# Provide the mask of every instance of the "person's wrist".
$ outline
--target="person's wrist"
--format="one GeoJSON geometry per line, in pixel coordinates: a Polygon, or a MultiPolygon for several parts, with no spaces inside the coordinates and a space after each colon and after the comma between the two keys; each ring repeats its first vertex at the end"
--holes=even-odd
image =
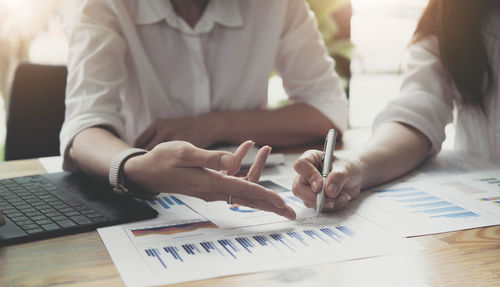
{"type": "Polygon", "coordinates": [[[357,172],[357,176],[358,176],[361,189],[366,188],[369,184],[369,179],[367,178],[369,171],[368,165],[361,154],[357,154],[357,155],[352,156],[351,160],[354,165],[356,166],[357,172]]]}
{"type": "Polygon", "coordinates": [[[123,168],[123,172],[124,180],[127,185],[133,186],[137,186],[142,188],[146,188],[147,181],[145,177],[145,171],[147,170],[144,166],[144,161],[147,154],[139,155],[130,158],[124,163],[123,168]]]}

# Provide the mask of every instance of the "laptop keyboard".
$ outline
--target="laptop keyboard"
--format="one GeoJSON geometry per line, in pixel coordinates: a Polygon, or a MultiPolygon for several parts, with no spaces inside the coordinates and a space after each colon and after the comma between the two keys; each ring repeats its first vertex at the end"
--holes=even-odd
{"type": "Polygon", "coordinates": [[[30,176],[26,177],[0,180],[0,211],[8,218],[28,234],[32,234],[70,228],[107,221],[107,218],[102,215],[98,212],[60,191],[59,188],[43,177],[39,176],[30,176]]]}

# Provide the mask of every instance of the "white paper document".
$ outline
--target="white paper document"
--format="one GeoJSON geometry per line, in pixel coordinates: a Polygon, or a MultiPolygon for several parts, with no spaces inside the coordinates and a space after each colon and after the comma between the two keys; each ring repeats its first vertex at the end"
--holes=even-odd
{"type": "Polygon", "coordinates": [[[319,264],[344,260],[371,257],[407,251],[421,250],[422,248],[410,241],[399,238],[364,219],[354,214],[350,214],[345,212],[306,221],[291,221],[240,228],[223,229],[208,221],[179,220],[165,222],[161,225],[132,224],[102,228],[98,230],[118,270],[127,286],[137,286],[170,284],[222,276],[280,269],[319,264]]]}
{"type": "Polygon", "coordinates": [[[436,156],[438,157],[429,159],[420,165],[417,169],[400,179],[401,180],[418,180],[427,179],[430,177],[445,176],[465,174],[475,172],[492,170],[493,169],[499,169],[500,167],[495,164],[478,158],[465,153],[452,150],[443,150],[436,156]]]}
{"type": "Polygon", "coordinates": [[[291,221],[278,215],[224,202],[205,202],[199,199],[177,194],[161,194],[153,201],[141,201],[159,211],[158,218],[134,223],[97,229],[113,261],[127,286],[137,286],[171,284],[230,275],[298,267],[423,249],[411,241],[397,236],[413,236],[473,228],[500,224],[500,167],[468,156],[444,152],[437,159],[423,164],[417,171],[395,182],[363,192],[345,210],[332,214],[324,214],[317,220],[313,209],[306,208],[290,191],[295,174],[292,168],[293,162],[298,155],[285,158],[285,164],[265,169],[260,183],[278,193],[296,211],[298,220],[291,221]]]}
{"type": "MultiPolygon", "coordinates": [[[[274,213],[254,209],[236,204],[229,205],[225,202],[221,201],[210,202],[206,202],[200,199],[188,196],[179,195],[180,199],[196,211],[220,227],[225,228],[232,228],[257,225],[289,221],[284,217],[280,216],[274,213]]],[[[316,214],[314,208],[309,208],[305,207],[303,201],[292,194],[291,190],[271,180],[265,180],[258,183],[278,193],[291,208],[295,211],[297,220],[315,217],[316,214]]]]}
{"type": "Polygon", "coordinates": [[[450,176],[436,177],[425,180],[398,182],[385,185],[364,192],[351,204],[350,209],[362,216],[405,237],[453,231],[496,225],[500,224],[500,169],[450,176]]]}

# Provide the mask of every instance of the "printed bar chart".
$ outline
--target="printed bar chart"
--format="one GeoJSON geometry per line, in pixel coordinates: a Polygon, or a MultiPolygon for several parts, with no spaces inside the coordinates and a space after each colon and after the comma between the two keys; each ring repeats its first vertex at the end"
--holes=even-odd
{"type": "Polygon", "coordinates": [[[405,237],[424,235],[500,224],[500,190],[497,185],[499,180],[500,169],[492,169],[478,172],[442,177],[430,177],[424,180],[412,180],[407,178],[403,181],[386,184],[375,188],[358,196],[353,205],[355,212],[390,230],[405,237]]]}
{"type": "Polygon", "coordinates": [[[402,188],[400,189],[383,189],[374,191],[377,197],[390,199],[394,202],[399,204],[410,212],[416,214],[427,214],[429,218],[459,218],[474,217],[481,216],[463,207],[455,205],[441,198],[415,188],[402,188]]]}
{"type": "Polygon", "coordinates": [[[326,246],[334,244],[338,245],[343,243],[356,236],[356,232],[348,226],[341,225],[339,226],[329,226],[298,231],[261,234],[257,235],[237,236],[226,238],[215,238],[211,240],[201,240],[197,242],[175,244],[158,247],[144,249],[144,254],[157,262],[157,266],[165,269],[176,268],[180,265],[187,264],[192,260],[197,260],[198,257],[211,257],[211,260],[226,260],[228,263],[233,261],[237,262],[242,259],[255,255],[264,253],[280,257],[302,252],[307,253],[312,247],[315,251],[322,246],[326,246]]]}
{"type": "Polygon", "coordinates": [[[154,226],[149,222],[145,222],[99,229],[99,233],[110,251],[119,271],[129,286],[144,286],[163,285],[223,276],[306,266],[397,253],[404,251],[420,250],[420,247],[385,230],[346,209],[334,214],[326,214],[319,218],[312,218],[300,221],[290,221],[231,228],[211,228],[211,222],[202,220],[196,222],[191,219],[164,220],[162,225],[154,226]],[[115,261],[119,257],[124,260],[115,261]]]}
{"type": "Polygon", "coordinates": [[[164,209],[170,209],[176,206],[183,205],[185,204],[175,196],[173,195],[166,194],[162,194],[162,195],[153,200],[150,201],[146,200],[141,200],[139,201],[146,205],[154,208],[159,205],[160,206],[164,209]]]}

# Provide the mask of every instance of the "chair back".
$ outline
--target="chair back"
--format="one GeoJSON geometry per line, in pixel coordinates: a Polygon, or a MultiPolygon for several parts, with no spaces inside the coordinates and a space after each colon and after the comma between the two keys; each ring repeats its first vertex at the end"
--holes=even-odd
{"type": "Polygon", "coordinates": [[[14,77],[8,109],[7,128],[5,150],[5,160],[12,160],[59,155],[59,133],[64,119],[65,105],[64,101],[66,84],[67,70],[65,66],[54,66],[23,63],[17,67],[14,77]]]}

